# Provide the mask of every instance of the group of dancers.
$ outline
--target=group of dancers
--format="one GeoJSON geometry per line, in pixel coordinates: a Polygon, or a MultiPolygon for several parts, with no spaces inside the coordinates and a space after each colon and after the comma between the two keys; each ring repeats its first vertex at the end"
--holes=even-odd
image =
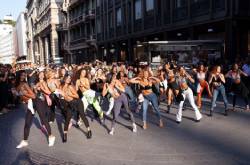
{"type": "Polygon", "coordinates": [[[60,112],[64,121],[64,128],[62,138],[63,143],[67,142],[68,136],[68,132],[74,120],[77,128],[84,122],[87,131],[86,136],[89,140],[92,136],[92,131],[87,116],[87,111],[92,110],[95,116],[101,124],[105,125],[105,119],[112,114],[112,123],[108,133],[112,136],[115,132],[115,124],[122,109],[130,116],[131,124],[131,132],[137,133],[137,125],[133,114],[142,111],[142,127],[144,130],[148,128],[147,121],[147,112],[150,106],[157,115],[159,123],[159,127],[164,127],[164,122],[162,118],[162,111],[160,111],[159,105],[165,97],[167,106],[165,113],[170,113],[173,109],[173,104],[177,104],[176,121],[179,125],[182,121],[184,101],[188,100],[194,112],[196,123],[202,119],[202,98],[206,90],[206,97],[211,98],[211,106],[209,116],[213,116],[214,110],[219,93],[224,101],[224,115],[227,116],[229,109],[225,84],[230,83],[230,91],[234,92],[233,101],[233,109],[235,111],[236,99],[239,95],[245,100],[246,110],[249,110],[249,90],[242,80],[242,76],[248,77],[247,73],[240,69],[236,63],[232,67],[226,74],[223,74],[221,66],[205,67],[202,63],[197,67],[190,69],[167,62],[156,70],[152,70],[149,66],[137,67],[127,66],[123,64],[108,66],[101,63],[95,64],[70,65],[48,67],[34,67],[32,71],[21,70],[16,72],[16,79],[15,84],[11,90],[13,95],[20,100],[26,110],[24,133],[23,139],[17,147],[20,148],[28,146],[28,139],[33,117],[37,113],[40,119],[41,125],[47,133],[48,137],[49,146],[53,146],[55,141],[55,136],[52,134],[50,125],[56,120],[56,111],[60,112]],[[104,111],[103,103],[105,99],[108,103],[108,108],[104,111]],[[197,95],[196,99],[193,95],[197,95]]]}

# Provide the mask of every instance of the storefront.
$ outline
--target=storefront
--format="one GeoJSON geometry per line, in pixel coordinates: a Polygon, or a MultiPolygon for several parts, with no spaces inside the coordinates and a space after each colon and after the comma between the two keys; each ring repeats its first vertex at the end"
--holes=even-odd
{"type": "Polygon", "coordinates": [[[139,49],[143,49],[144,50],[139,53],[141,59],[143,59],[148,62],[154,64],[167,62],[165,61],[176,61],[180,64],[198,64],[199,62],[208,63],[210,64],[213,63],[219,62],[224,56],[224,46],[222,41],[218,40],[191,40],[189,41],[150,41],[142,44],[144,45],[139,49]]]}

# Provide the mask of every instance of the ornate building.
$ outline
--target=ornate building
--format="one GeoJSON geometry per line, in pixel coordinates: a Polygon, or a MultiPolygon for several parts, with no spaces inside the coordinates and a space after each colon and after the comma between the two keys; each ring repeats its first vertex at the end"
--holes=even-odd
{"type": "Polygon", "coordinates": [[[28,0],[26,5],[27,11],[27,35],[28,57],[34,62],[43,64],[54,63],[61,61],[61,57],[59,53],[60,37],[59,39],[57,28],[62,22],[63,17],[61,11],[63,4],[63,0],[28,0]]]}

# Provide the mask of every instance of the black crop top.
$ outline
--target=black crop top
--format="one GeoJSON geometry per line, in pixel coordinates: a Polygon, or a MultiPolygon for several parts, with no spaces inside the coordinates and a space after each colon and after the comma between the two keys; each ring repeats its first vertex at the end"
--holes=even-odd
{"type": "Polygon", "coordinates": [[[217,78],[213,77],[212,82],[215,83],[215,82],[218,83],[222,83],[222,81],[220,77],[218,76],[215,77],[217,78]]]}
{"type": "Polygon", "coordinates": [[[146,85],[148,86],[141,86],[141,89],[144,90],[148,90],[152,89],[152,86],[146,85]]]}

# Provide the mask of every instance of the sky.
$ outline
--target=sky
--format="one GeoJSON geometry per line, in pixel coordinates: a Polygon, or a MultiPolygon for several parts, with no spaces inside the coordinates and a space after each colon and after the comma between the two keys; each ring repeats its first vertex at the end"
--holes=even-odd
{"type": "Polygon", "coordinates": [[[20,12],[25,11],[26,1],[28,0],[1,0],[0,9],[0,19],[2,20],[5,15],[13,14],[12,15],[15,20],[18,18],[20,12]]]}

